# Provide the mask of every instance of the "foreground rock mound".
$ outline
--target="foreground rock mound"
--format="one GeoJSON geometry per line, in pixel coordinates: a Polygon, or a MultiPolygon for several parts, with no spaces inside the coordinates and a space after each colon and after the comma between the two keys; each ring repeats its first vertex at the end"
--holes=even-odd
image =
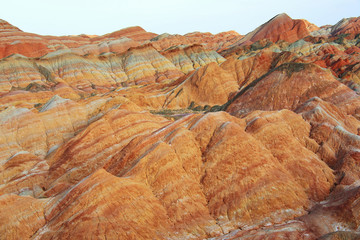
{"type": "Polygon", "coordinates": [[[53,238],[57,239],[80,238],[90,238],[95,236],[116,239],[148,239],[152,238],[161,239],[168,237],[166,233],[171,229],[166,213],[151,191],[142,184],[133,180],[115,177],[104,170],[99,170],[62,195],[53,199],[47,206],[45,210],[45,214],[47,221],[46,225],[42,228],[38,230],[34,237],[36,239],[46,239],[53,238]],[[129,226],[129,220],[132,222],[129,226]]]}

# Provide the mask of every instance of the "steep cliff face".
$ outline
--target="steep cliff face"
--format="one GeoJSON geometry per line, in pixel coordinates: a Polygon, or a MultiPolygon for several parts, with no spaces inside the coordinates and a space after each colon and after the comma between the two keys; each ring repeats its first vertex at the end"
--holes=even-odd
{"type": "Polygon", "coordinates": [[[318,28],[305,20],[293,20],[284,13],[275,17],[244,37],[233,31],[215,34],[195,32],[183,35],[152,34],[139,27],[132,27],[101,36],[84,35],[63,37],[41,36],[24,32],[4,21],[0,21],[0,58],[0,86],[0,239],[75,239],[82,238],[115,239],[319,239],[356,238],[359,227],[360,131],[359,65],[360,56],[357,18],[343,20],[333,26],[318,28]]]}

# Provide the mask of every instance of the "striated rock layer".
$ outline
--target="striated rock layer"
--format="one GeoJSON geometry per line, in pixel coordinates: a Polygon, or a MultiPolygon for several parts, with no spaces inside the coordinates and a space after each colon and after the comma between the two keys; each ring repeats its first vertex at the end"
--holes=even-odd
{"type": "Polygon", "coordinates": [[[0,239],[296,239],[357,239],[360,221],[359,205],[360,153],[360,104],[359,91],[360,41],[356,18],[345,19],[334,25],[318,28],[305,20],[295,20],[281,13],[244,37],[233,31],[215,34],[196,32],[183,35],[152,34],[139,27],[132,27],[101,36],[80,35],[63,37],[41,36],[24,32],[4,21],[0,21],[0,58],[0,86],[0,239]]]}

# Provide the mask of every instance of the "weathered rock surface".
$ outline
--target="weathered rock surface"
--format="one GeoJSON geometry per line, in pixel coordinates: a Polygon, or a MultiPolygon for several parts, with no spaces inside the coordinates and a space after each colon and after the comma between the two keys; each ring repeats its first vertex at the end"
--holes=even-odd
{"type": "MultiPolygon", "coordinates": [[[[304,213],[302,209],[308,205],[307,198],[303,190],[264,146],[244,131],[244,122],[223,113],[202,116],[190,116],[176,122],[147,137],[134,139],[119,154],[115,155],[105,167],[109,172],[118,176],[139,179],[148,183],[169,211],[169,215],[176,226],[183,226],[186,215],[199,216],[198,224],[203,222],[200,233],[205,230],[210,235],[209,225],[214,227],[213,218],[225,233],[239,226],[243,227],[279,221],[304,213]],[[266,182],[267,174],[261,170],[260,161],[267,172],[277,172],[272,180],[266,182]],[[260,207],[256,199],[261,195],[267,204],[260,207]],[[281,195],[286,192],[288,201],[283,201],[281,195]],[[207,204],[194,208],[195,202],[207,204]],[[180,204],[178,201],[175,205],[176,199],[188,199],[180,204]],[[189,128],[191,132],[181,127],[185,123],[189,128]],[[187,212],[179,211],[182,205],[186,208],[187,212]],[[249,158],[247,149],[253,149],[249,158]],[[177,218],[173,218],[175,212],[181,215],[177,218]],[[148,171],[157,173],[154,178],[148,171]],[[223,151],[232,146],[231,151],[223,151]],[[165,192],[163,187],[166,182],[167,187],[165,192]],[[268,216],[260,219],[259,215],[268,216]],[[269,192],[276,192],[276,194],[269,194],[269,192]],[[283,208],[290,210],[284,212],[283,208]],[[158,167],[164,165],[164,169],[158,167]],[[221,183],[216,179],[222,179],[221,183]],[[273,184],[278,185],[275,189],[273,184]],[[174,198],[175,193],[178,197],[174,198]]],[[[187,231],[191,228],[188,222],[187,231]]]]}
{"type": "MultiPolygon", "coordinates": [[[[309,191],[308,187],[298,181],[296,175],[274,154],[272,149],[245,132],[246,122],[222,112],[200,115],[191,115],[173,123],[159,117],[122,110],[110,112],[58,149],[48,161],[50,169],[42,197],[54,196],[47,205],[45,213],[47,223],[36,232],[35,239],[47,238],[51,235],[63,238],[80,234],[96,234],[91,231],[85,232],[86,226],[97,225],[91,229],[102,232],[108,237],[117,236],[140,238],[148,238],[147,233],[161,239],[166,236],[202,238],[214,236],[242,227],[252,228],[271,223],[280,223],[306,213],[310,199],[315,198],[309,191]],[[128,216],[146,222],[141,229],[131,224],[125,228],[125,222],[129,224],[128,216]],[[113,214],[115,209],[122,209],[122,214],[113,214]],[[124,197],[115,198],[117,191],[124,197]],[[134,211],[140,207],[149,210],[134,211]],[[117,129],[114,134],[109,128],[117,129]],[[135,194],[142,194],[141,199],[135,194]],[[129,232],[128,227],[135,230],[129,232]],[[105,172],[103,166],[109,173],[105,172]]],[[[298,147],[306,142],[305,133],[301,126],[297,126],[298,147]]],[[[317,192],[323,192],[321,183],[311,189],[317,192]]],[[[318,176],[331,177],[326,173],[318,172],[318,176]]],[[[308,174],[305,170],[298,169],[297,173],[308,174]]],[[[292,113],[283,112],[283,118],[292,113]]],[[[327,168],[320,164],[314,168],[327,168]]]]}
{"type": "Polygon", "coordinates": [[[357,238],[359,226],[360,132],[360,104],[359,91],[360,41],[357,28],[358,18],[345,19],[333,26],[325,26],[320,29],[305,20],[294,20],[282,13],[244,37],[232,31],[216,34],[195,32],[184,35],[152,34],[139,27],[132,27],[101,36],[88,35],[57,37],[26,33],[4,21],[0,21],[0,58],[0,87],[0,239],[214,239],[322,239],[357,238]]]}

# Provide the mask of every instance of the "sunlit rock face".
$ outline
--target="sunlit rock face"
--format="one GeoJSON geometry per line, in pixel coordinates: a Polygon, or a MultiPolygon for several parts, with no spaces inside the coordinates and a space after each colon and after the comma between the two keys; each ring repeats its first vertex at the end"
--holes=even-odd
{"type": "Polygon", "coordinates": [[[60,37],[44,36],[24,32],[4,20],[0,21],[0,155],[0,239],[265,239],[357,239],[359,234],[360,128],[359,68],[360,58],[358,18],[343,19],[333,26],[317,27],[305,20],[294,20],[285,14],[279,14],[245,36],[232,31],[216,34],[196,32],[183,35],[155,34],[138,27],[131,27],[100,36],[81,35],[60,37]]]}

